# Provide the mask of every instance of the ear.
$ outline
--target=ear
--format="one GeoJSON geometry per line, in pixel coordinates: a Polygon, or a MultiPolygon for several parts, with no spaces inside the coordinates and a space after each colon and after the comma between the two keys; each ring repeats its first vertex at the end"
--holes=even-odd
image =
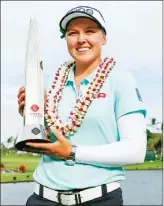
{"type": "Polygon", "coordinates": [[[103,33],[102,45],[105,45],[107,42],[107,38],[104,32],[103,33]]]}

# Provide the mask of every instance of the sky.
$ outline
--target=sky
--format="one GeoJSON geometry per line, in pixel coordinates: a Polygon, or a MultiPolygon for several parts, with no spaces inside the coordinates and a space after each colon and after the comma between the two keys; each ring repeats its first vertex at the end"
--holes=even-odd
{"type": "Polygon", "coordinates": [[[77,6],[85,5],[99,9],[103,15],[106,21],[106,26],[108,42],[103,49],[103,55],[108,56],[114,56],[117,60],[120,69],[125,69],[131,72],[134,76],[136,80],[143,100],[147,110],[147,115],[146,120],[148,124],[151,118],[155,117],[158,121],[162,121],[162,1],[59,1],[2,1],[1,4],[1,142],[6,141],[9,136],[15,137],[23,124],[22,118],[18,113],[17,93],[19,89],[24,83],[25,53],[30,19],[35,17],[38,24],[40,45],[43,58],[44,72],[44,85],[46,89],[55,72],[63,62],[70,59],[65,40],[60,38],[59,23],[60,19],[64,16],[67,11],[77,6]]]}

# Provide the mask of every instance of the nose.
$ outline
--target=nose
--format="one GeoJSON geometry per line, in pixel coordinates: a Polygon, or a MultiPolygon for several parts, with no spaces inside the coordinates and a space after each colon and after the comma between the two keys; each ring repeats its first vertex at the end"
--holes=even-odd
{"type": "Polygon", "coordinates": [[[82,44],[86,42],[86,37],[84,33],[80,33],[78,37],[78,41],[81,45],[82,44]]]}

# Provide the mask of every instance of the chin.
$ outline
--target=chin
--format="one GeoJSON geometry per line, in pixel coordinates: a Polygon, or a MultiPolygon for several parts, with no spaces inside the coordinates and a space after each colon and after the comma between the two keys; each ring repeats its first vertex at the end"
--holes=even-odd
{"type": "Polygon", "coordinates": [[[85,56],[76,56],[74,57],[75,61],[80,62],[84,64],[87,63],[92,62],[96,59],[92,57],[91,57],[87,55],[88,56],[83,55],[85,56]]]}

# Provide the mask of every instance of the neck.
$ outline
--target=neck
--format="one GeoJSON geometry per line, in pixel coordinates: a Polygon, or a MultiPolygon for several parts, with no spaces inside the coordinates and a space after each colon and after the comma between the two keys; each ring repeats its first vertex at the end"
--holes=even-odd
{"type": "Polygon", "coordinates": [[[100,63],[101,59],[102,58],[97,58],[96,60],[90,63],[89,61],[89,63],[77,62],[76,63],[75,73],[75,77],[84,78],[90,74],[91,72],[95,70],[100,63]]]}

